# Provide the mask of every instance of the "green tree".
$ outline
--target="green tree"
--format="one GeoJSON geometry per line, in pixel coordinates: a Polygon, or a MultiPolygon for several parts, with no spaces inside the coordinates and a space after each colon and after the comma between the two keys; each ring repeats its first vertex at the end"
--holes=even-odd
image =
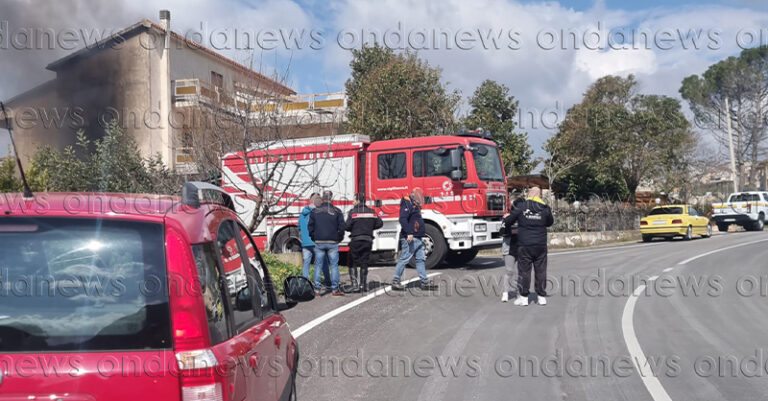
{"type": "Polygon", "coordinates": [[[637,82],[632,75],[626,77],[608,76],[599,79],[585,93],[583,101],[569,109],[555,136],[544,146],[550,153],[550,161],[556,168],[558,163],[572,166],[562,180],[576,198],[586,198],[593,194],[620,197],[628,196],[633,203],[636,189],[642,182],[649,181],[661,182],[670,170],[682,168],[694,149],[695,141],[689,123],[682,112],[679,101],[665,96],[636,94],[637,82]]]}
{"type": "Polygon", "coordinates": [[[49,147],[42,148],[34,157],[27,176],[33,191],[69,191],[82,192],[87,191],[141,193],[158,193],[162,194],[177,193],[181,187],[181,179],[165,167],[158,157],[147,159],[142,157],[135,142],[131,137],[125,136],[122,128],[115,121],[106,128],[104,137],[91,142],[82,131],[78,132],[76,144],[59,151],[49,147]]]}
{"type": "Polygon", "coordinates": [[[532,158],[533,152],[528,143],[527,133],[514,132],[517,125],[515,121],[519,102],[515,100],[514,96],[509,95],[509,88],[492,80],[485,80],[476,89],[468,102],[471,109],[468,115],[462,119],[462,124],[469,129],[475,129],[479,127],[489,131],[499,147],[507,174],[528,174],[532,170],[536,163],[532,158]]]}
{"type": "Polygon", "coordinates": [[[460,97],[458,91],[449,91],[441,81],[442,70],[430,67],[428,63],[409,52],[395,54],[389,49],[377,45],[372,47],[366,46],[359,50],[353,50],[350,64],[352,75],[345,86],[349,102],[348,119],[345,130],[366,134],[373,140],[426,136],[454,130],[454,116],[460,97]]]}
{"type": "Polygon", "coordinates": [[[21,185],[20,180],[16,177],[15,168],[16,161],[14,157],[8,156],[0,161],[0,192],[17,192],[21,190],[21,185]]]}
{"type": "Polygon", "coordinates": [[[766,121],[768,117],[768,107],[765,106],[768,101],[768,47],[761,47],[743,50],[738,57],[730,57],[713,64],[701,75],[692,75],[683,79],[680,91],[681,96],[686,100],[696,119],[697,126],[708,130],[721,145],[728,146],[729,142],[727,131],[726,109],[725,104],[728,99],[732,130],[734,137],[734,149],[738,177],[742,186],[757,187],[758,169],[746,167],[758,165],[768,136],[766,121]]]}

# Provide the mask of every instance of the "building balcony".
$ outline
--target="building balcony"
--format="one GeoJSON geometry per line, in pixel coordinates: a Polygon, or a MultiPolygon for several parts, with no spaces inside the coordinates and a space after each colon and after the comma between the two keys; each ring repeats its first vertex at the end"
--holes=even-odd
{"type": "Polygon", "coordinates": [[[196,161],[196,157],[194,153],[194,149],[190,147],[174,147],[174,170],[180,174],[197,174],[199,171],[196,161]]]}
{"type": "Polygon", "coordinates": [[[345,112],[347,105],[347,98],[345,92],[284,96],[277,96],[262,92],[242,84],[235,83],[235,91],[229,91],[199,79],[180,79],[172,81],[173,99],[174,107],[194,107],[202,105],[235,113],[241,113],[249,108],[252,113],[275,113],[287,116],[295,116],[305,113],[334,115],[345,112]]]}

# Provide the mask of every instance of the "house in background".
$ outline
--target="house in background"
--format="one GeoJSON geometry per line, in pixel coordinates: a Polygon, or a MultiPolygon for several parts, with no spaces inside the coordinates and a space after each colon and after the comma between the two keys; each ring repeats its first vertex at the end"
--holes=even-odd
{"type": "Polygon", "coordinates": [[[25,162],[41,147],[47,145],[60,149],[75,143],[77,131],[82,129],[91,139],[102,135],[107,124],[116,118],[127,134],[135,139],[144,157],[159,155],[165,164],[175,170],[195,172],[195,161],[190,148],[199,121],[188,120],[192,110],[209,110],[209,114],[236,112],[233,108],[252,104],[250,112],[279,114],[278,123],[295,127],[291,131],[291,137],[335,135],[346,111],[346,99],[343,93],[302,96],[283,84],[171,31],[170,26],[170,12],[162,10],[159,24],[145,19],[92,45],[75,52],[48,65],[47,69],[57,73],[55,78],[6,102],[13,119],[15,139],[20,156],[25,162]],[[255,97],[259,101],[247,102],[255,97]]]}

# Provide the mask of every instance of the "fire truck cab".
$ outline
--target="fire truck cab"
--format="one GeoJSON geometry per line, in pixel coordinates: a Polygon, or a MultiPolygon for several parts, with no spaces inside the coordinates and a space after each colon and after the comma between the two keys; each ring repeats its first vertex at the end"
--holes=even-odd
{"type": "Polygon", "coordinates": [[[228,154],[223,157],[223,187],[236,196],[236,208],[244,221],[248,222],[256,206],[255,190],[248,180],[247,172],[259,172],[271,158],[279,157],[296,163],[294,168],[305,170],[300,175],[316,182],[309,185],[300,180],[279,191],[286,201],[294,202],[282,215],[265,219],[253,234],[262,238],[262,246],[274,252],[301,251],[301,241],[297,226],[299,213],[308,204],[310,193],[329,189],[334,192],[334,204],[345,212],[351,208],[354,193],[366,193],[368,206],[378,211],[385,225],[376,232],[373,248],[374,254],[384,260],[393,260],[398,250],[399,220],[399,206],[402,198],[410,193],[414,187],[422,187],[426,198],[421,212],[427,226],[424,240],[427,256],[426,266],[431,269],[445,261],[460,266],[472,260],[481,249],[500,245],[499,226],[508,204],[505,173],[499,152],[494,142],[473,131],[451,136],[435,136],[370,142],[367,136],[355,134],[284,141],[273,148],[255,146],[246,158],[240,154],[228,154]],[[246,159],[251,163],[250,169],[245,166],[246,159]]]}

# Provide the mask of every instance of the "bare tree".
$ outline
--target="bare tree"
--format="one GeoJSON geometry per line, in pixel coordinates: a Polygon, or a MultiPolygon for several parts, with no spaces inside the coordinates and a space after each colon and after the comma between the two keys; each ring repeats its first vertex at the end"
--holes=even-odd
{"type": "Polygon", "coordinates": [[[549,140],[543,145],[542,149],[547,153],[547,157],[542,159],[543,171],[550,183],[550,188],[552,188],[556,181],[561,178],[571,170],[586,161],[572,152],[563,152],[561,146],[563,146],[559,141],[549,140]]]}
{"type": "MultiPolygon", "coordinates": [[[[341,114],[319,116],[304,112],[301,100],[289,93],[284,85],[289,69],[281,77],[276,74],[269,78],[259,73],[244,73],[233,83],[231,91],[213,83],[209,85],[199,81],[198,99],[185,118],[196,123],[190,131],[191,137],[181,138],[189,143],[197,169],[197,174],[212,179],[220,179],[236,192],[236,201],[246,205],[247,212],[241,216],[252,233],[262,222],[270,217],[284,214],[300,200],[308,198],[311,192],[329,185],[327,179],[319,180],[320,174],[330,174],[327,170],[328,158],[308,159],[296,157],[286,152],[291,140],[306,135],[303,131],[310,126],[322,126],[321,134],[334,135],[341,121],[341,114]],[[228,163],[240,165],[243,171],[235,172],[223,167],[224,157],[228,163]]],[[[253,71],[252,57],[250,66],[253,71]]]]}

